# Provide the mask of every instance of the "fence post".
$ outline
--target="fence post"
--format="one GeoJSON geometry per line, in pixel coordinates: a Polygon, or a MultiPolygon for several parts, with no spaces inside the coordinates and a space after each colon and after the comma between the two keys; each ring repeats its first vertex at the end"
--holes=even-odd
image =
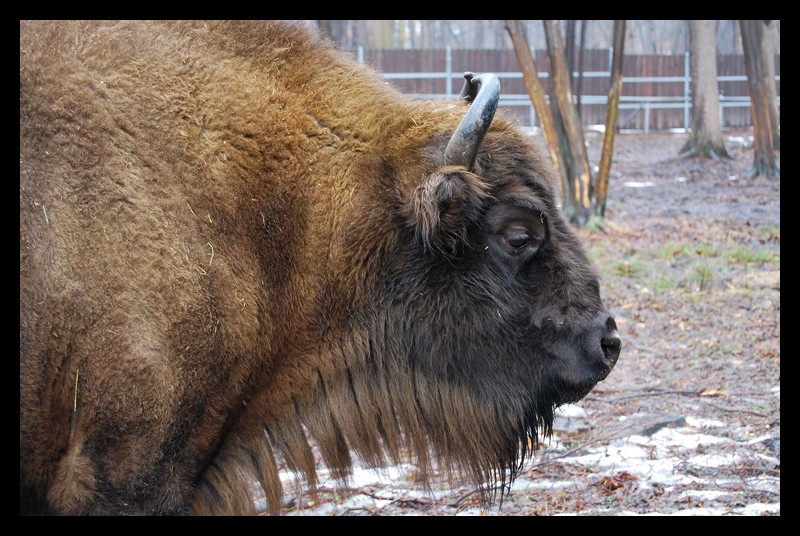
{"type": "Polygon", "coordinates": [[[447,46],[445,50],[446,58],[445,57],[446,65],[446,90],[448,98],[452,98],[453,94],[452,85],[453,81],[452,60],[452,50],[450,46],[447,46]]]}
{"type": "Polygon", "coordinates": [[[690,68],[690,57],[689,52],[685,52],[684,84],[684,130],[687,134],[689,131],[689,116],[691,99],[690,90],[691,71],[690,68]]]}
{"type": "Polygon", "coordinates": [[[364,57],[364,50],[363,46],[358,46],[357,53],[357,57],[359,64],[363,64],[365,60],[364,57]]]}

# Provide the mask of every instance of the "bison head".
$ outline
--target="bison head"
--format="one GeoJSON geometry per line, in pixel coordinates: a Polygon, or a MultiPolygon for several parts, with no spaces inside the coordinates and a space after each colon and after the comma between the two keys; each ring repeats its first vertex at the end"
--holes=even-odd
{"type": "Polygon", "coordinates": [[[445,145],[435,143],[419,147],[420,160],[436,164],[420,182],[417,170],[386,169],[408,186],[387,202],[385,213],[375,222],[376,214],[354,219],[356,228],[346,245],[353,274],[365,277],[365,290],[346,305],[349,336],[331,345],[323,362],[343,364],[320,374],[317,393],[298,413],[312,436],[316,438],[327,463],[345,475],[350,463],[350,447],[371,465],[383,465],[386,451],[395,462],[411,451],[425,474],[435,460],[460,468],[479,483],[511,480],[540,434],[550,432],[556,407],[579,400],[612,371],[622,348],[615,323],[601,301],[598,279],[580,243],[559,210],[550,171],[532,142],[505,121],[490,127],[498,100],[499,84],[495,75],[467,76],[462,100],[472,103],[445,145]]]}

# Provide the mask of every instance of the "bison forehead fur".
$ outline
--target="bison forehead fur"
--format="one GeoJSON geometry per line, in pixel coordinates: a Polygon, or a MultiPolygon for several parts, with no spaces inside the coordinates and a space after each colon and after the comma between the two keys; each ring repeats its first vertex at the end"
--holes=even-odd
{"type": "Polygon", "coordinates": [[[272,513],[281,509],[280,467],[289,467],[315,484],[314,444],[336,476],[347,477],[355,456],[374,467],[412,457],[424,473],[439,463],[481,485],[512,480],[538,434],[549,432],[556,406],[580,399],[612,370],[621,342],[600,298],[597,276],[556,205],[551,172],[540,151],[503,116],[496,117],[466,166],[448,161],[443,154],[471,102],[422,102],[401,96],[375,74],[298,26],[272,22],[63,22],[20,22],[20,511],[65,514],[182,513],[249,513],[253,509],[252,482],[259,482],[272,513]]]}

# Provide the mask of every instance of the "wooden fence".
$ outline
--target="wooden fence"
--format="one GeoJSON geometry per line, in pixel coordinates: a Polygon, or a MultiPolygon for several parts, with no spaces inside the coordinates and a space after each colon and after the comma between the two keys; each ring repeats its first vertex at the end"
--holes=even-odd
{"type": "MultiPolygon", "coordinates": [[[[461,91],[464,71],[496,73],[500,79],[502,88],[500,106],[507,109],[525,126],[536,125],[536,116],[525,88],[515,50],[472,49],[408,50],[360,48],[352,51],[360,61],[373,67],[384,74],[385,78],[402,91],[424,98],[440,98],[453,97],[461,91]]],[[[645,131],[689,128],[691,107],[689,54],[674,55],[625,55],[623,63],[623,82],[617,126],[621,130],[645,131]]],[[[721,123],[723,128],[738,128],[751,126],[750,103],[743,56],[719,54],[717,64],[720,95],[721,123]]],[[[580,106],[584,125],[604,125],[610,79],[611,49],[594,49],[585,51],[580,106]]],[[[549,75],[541,70],[547,68],[546,51],[535,51],[534,57],[545,91],[549,91],[549,75]]],[[[776,90],[780,103],[780,56],[776,55],[776,90]]]]}

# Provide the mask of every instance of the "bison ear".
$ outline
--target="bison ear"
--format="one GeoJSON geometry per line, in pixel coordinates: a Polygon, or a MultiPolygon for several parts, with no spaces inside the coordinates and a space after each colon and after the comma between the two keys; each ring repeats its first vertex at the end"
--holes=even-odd
{"type": "Polygon", "coordinates": [[[471,223],[477,221],[485,201],[489,197],[487,184],[476,175],[459,166],[447,166],[438,170],[426,178],[413,192],[407,206],[409,222],[414,228],[418,240],[426,250],[436,251],[449,255],[455,254],[462,244],[466,243],[468,229],[471,223]]]}

